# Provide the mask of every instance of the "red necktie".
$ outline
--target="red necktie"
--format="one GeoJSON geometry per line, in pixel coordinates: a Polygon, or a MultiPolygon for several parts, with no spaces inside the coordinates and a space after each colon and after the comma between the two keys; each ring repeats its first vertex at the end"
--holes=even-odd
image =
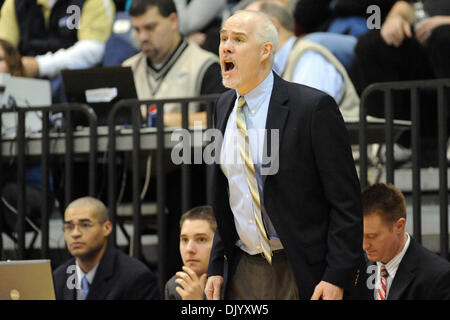
{"type": "Polygon", "coordinates": [[[378,288],[378,299],[376,300],[386,300],[387,284],[387,278],[388,274],[387,270],[383,264],[381,267],[380,274],[380,278],[381,286],[382,287],[378,288]]]}

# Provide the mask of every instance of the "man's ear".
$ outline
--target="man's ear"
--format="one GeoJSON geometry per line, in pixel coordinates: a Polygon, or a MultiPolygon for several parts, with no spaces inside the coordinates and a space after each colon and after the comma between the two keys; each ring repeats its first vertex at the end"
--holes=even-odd
{"type": "Polygon", "coordinates": [[[271,42],[267,42],[263,44],[261,48],[262,52],[261,57],[261,62],[265,61],[269,59],[273,51],[274,47],[272,43],[271,42]]]}
{"type": "Polygon", "coordinates": [[[107,220],[103,225],[102,227],[104,236],[107,237],[111,234],[113,227],[111,221],[107,220]]]}
{"type": "Polygon", "coordinates": [[[399,218],[394,224],[394,231],[399,233],[403,233],[405,229],[406,221],[406,219],[404,218],[399,218]]]}
{"type": "Polygon", "coordinates": [[[177,13],[173,12],[167,17],[170,19],[170,20],[172,24],[172,30],[178,32],[178,17],[177,13]]]}

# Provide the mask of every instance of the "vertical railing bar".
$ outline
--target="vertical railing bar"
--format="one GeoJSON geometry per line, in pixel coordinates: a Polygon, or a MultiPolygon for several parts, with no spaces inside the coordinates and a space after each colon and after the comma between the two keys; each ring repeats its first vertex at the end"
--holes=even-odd
{"type": "Polygon", "coordinates": [[[420,156],[420,125],[419,108],[420,108],[418,96],[418,88],[414,86],[411,90],[411,110],[412,132],[411,136],[412,154],[412,185],[413,207],[412,205],[413,213],[413,233],[415,240],[422,244],[421,227],[421,185],[420,156]]]}
{"type": "Polygon", "coordinates": [[[45,109],[42,113],[42,135],[41,156],[42,154],[41,163],[41,173],[42,179],[41,202],[41,258],[43,259],[48,258],[49,244],[49,193],[50,195],[49,186],[49,111],[45,109]]]}
{"type": "Polygon", "coordinates": [[[447,116],[448,112],[446,102],[446,100],[443,83],[438,88],[438,148],[439,170],[439,186],[440,220],[440,248],[441,256],[447,260],[449,256],[448,251],[449,246],[448,243],[448,197],[447,158],[446,154],[447,150],[447,116]]]}
{"type": "Polygon", "coordinates": [[[393,119],[394,117],[393,112],[392,93],[392,89],[385,89],[385,117],[386,121],[385,126],[386,148],[386,183],[394,184],[394,151],[393,130],[393,119]]]}
{"type": "Polygon", "coordinates": [[[26,186],[25,165],[26,167],[25,158],[25,111],[19,107],[17,111],[18,116],[17,135],[17,182],[19,190],[18,191],[17,208],[18,212],[17,229],[18,237],[17,235],[18,255],[18,259],[25,259],[25,225],[26,203],[26,186]]]}

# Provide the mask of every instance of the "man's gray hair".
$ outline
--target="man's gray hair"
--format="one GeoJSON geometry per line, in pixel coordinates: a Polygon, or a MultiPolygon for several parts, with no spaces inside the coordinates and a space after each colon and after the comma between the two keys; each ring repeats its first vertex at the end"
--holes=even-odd
{"type": "Polygon", "coordinates": [[[272,43],[273,49],[271,56],[271,61],[273,64],[275,52],[277,48],[278,42],[278,32],[275,26],[268,15],[262,12],[250,10],[240,10],[235,12],[235,14],[244,13],[251,13],[257,15],[262,19],[259,28],[257,28],[255,36],[256,36],[257,41],[261,44],[268,42],[272,43]]]}

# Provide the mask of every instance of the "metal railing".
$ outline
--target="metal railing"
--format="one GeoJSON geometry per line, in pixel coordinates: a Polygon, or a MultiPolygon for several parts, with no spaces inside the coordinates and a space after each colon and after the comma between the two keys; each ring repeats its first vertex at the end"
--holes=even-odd
{"type": "MultiPolygon", "coordinates": [[[[17,195],[17,210],[18,214],[17,231],[17,259],[25,259],[25,215],[26,195],[25,191],[26,181],[26,152],[27,138],[25,132],[25,121],[27,113],[36,112],[40,112],[42,116],[41,147],[41,158],[40,163],[41,167],[42,187],[41,192],[42,196],[41,211],[41,223],[40,227],[41,235],[41,258],[49,258],[49,211],[48,194],[50,194],[49,178],[50,132],[50,113],[55,113],[62,112],[64,115],[65,157],[64,155],[65,171],[65,180],[66,178],[64,197],[64,207],[72,200],[73,162],[73,133],[72,114],[74,111],[83,113],[89,121],[90,138],[89,165],[89,194],[93,196],[96,184],[95,175],[95,158],[97,147],[97,117],[93,110],[88,106],[84,104],[74,103],[65,103],[51,106],[4,109],[0,109],[0,117],[4,114],[9,113],[13,113],[17,114],[17,124],[15,142],[17,145],[17,154],[15,155],[17,161],[17,184],[19,187],[19,191],[17,195]]],[[[2,144],[3,137],[0,137],[0,165],[4,164],[4,158],[2,144]]],[[[2,123],[0,120],[0,132],[2,132],[2,123]]],[[[13,157],[14,155],[10,153],[9,157],[13,157]]]]}
{"type": "Polygon", "coordinates": [[[411,128],[412,164],[412,182],[413,236],[420,244],[422,240],[421,219],[421,201],[420,150],[421,140],[419,90],[436,90],[437,94],[438,126],[438,147],[439,181],[440,239],[440,255],[448,260],[448,202],[447,159],[446,155],[447,149],[447,115],[449,107],[446,92],[450,87],[450,79],[431,80],[375,83],[366,88],[361,95],[360,110],[360,126],[359,135],[360,157],[360,180],[362,188],[368,185],[367,171],[368,173],[367,140],[367,103],[369,96],[375,92],[381,92],[384,96],[386,149],[386,182],[394,185],[394,142],[393,138],[394,126],[394,111],[393,94],[397,91],[409,91],[411,102],[411,118],[412,124],[411,128]]]}
{"type": "MultiPolygon", "coordinates": [[[[164,109],[167,104],[178,103],[181,107],[181,128],[189,130],[188,113],[188,108],[191,103],[199,103],[206,104],[207,128],[212,128],[213,106],[218,95],[207,95],[191,98],[183,98],[148,100],[127,99],[116,103],[109,113],[108,120],[108,132],[109,136],[108,153],[108,181],[117,181],[116,158],[116,133],[115,129],[117,115],[120,110],[126,108],[131,109],[132,119],[131,123],[133,139],[132,158],[132,189],[133,215],[132,256],[139,257],[142,249],[141,238],[142,217],[140,191],[140,166],[141,138],[140,134],[141,124],[141,105],[156,105],[157,110],[156,123],[156,152],[157,210],[158,258],[158,270],[165,270],[167,265],[167,218],[165,213],[166,187],[165,169],[168,161],[165,157],[165,139],[166,133],[163,121],[164,117],[164,109]]],[[[189,186],[191,179],[189,164],[181,164],[181,207],[183,213],[190,208],[190,190],[189,186]]],[[[117,187],[115,183],[109,183],[108,194],[108,204],[109,216],[114,226],[117,226],[117,187]]],[[[207,203],[211,204],[210,171],[207,167],[207,203]]],[[[110,238],[115,245],[117,240],[117,227],[110,238]]],[[[160,288],[164,288],[165,280],[161,275],[159,281],[160,288]]]]}

